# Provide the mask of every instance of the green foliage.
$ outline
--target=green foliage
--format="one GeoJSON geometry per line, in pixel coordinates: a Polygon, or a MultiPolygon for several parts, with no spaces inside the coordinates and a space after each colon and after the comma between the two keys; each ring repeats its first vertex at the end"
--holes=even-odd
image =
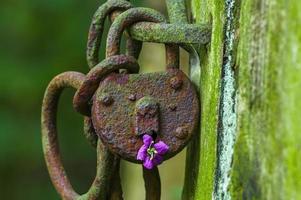
{"type": "MultiPolygon", "coordinates": [[[[6,199],[56,199],[57,195],[51,184],[46,170],[42,153],[40,130],[40,113],[43,94],[48,83],[54,75],[67,70],[87,71],[85,56],[85,51],[87,32],[92,14],[99,3],[95,1],[84,2],[67,0],[43,1],[32,0],[22,1],[5,1],[1,1],[0,12],[1,29],[0,36],[0,64],[1,68],[0,79],[0,125],[0,184],[1,198],[6,199]]],[[[59,123],[59,130],[65,133],[61,135],[62,146],[63,160],[75,183],[75,187],[82,193],[91,181],[94,174],[92,170],[85,170],[86,166],[93,166],[95,161],[93,149],[89,147],[82,134],[82,118],[73,111],[71,105],[71,96],[73,92],[65,93],[60,104],[59,123]]]]}

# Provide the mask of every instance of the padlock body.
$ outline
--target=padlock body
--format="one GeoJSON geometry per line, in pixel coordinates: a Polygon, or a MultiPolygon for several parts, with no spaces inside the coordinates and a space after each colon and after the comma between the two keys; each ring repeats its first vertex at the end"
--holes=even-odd
{"type": "Polygon", "coordinates": [[[129,161],[139,163],[136,158],[138,150],[143,144],[141,137],[145,133],[141,132],[154,127],[155,141],[162,141],[169,146],[169,150],[164,156],[164,160],[168,159],[175,155],[185,147],[193,135],[198,125],[199,119],[199,100],[195,88],[186,75],[180,69],[169,69],[168,71],[142,74],[120,74],[114,73],[105,78],[100,84],[93,98],[92,113],[92,119],[95,130],[97,134],[105,144],[112,152],[129,161]],[[139,109],[139,100],[146,97],[155,100],[158,112],[142,119],[138,117],[137,106],[139,109]],[[156,122],[155,116],[158,118],[156,122]]]}

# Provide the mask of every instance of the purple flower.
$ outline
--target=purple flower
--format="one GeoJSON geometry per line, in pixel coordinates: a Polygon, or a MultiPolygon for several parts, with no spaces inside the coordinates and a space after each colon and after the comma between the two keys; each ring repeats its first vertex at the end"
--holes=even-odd
{"type": "Polygon", "coordinates": [[[137,160],[143,161],[143,166],[148,169],[151,169],[156,166],[162,163],[163,161],[163,155],[168,151],[169,147],[162,141],[160,141],[156,143],[154,143],[153,138],[149,135],[145,134],[143,137],[143,143],[144,143],[140,148],[137,155],[137,160]]]}

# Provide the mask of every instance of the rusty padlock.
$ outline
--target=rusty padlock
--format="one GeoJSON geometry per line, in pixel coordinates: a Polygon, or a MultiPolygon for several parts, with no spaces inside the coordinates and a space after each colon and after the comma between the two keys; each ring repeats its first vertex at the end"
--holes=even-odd
{"type": "MultiPolygon", "coordinates": [[[[94,83],[93,90],[90,83],[85,85],[85,81],[77,93],[84,93],[84,90],[90,89],[89,95],[74,99],[75,104],[80,105],[76,109],[84,114],[88,110],[87,101],[92,98],[91,116],[94,128],[97,134],[104,144],[115,154],[126,160],[137,163],[142,162],[137,159],[137,154],[140,148],[143,144],[142,135],[147,134],[152,136],[154,141],[163,141],[169,148],[163,159],[165,160],[175,155],[184,148],[192,136],[198,123],[199,116],[199,101],[193,85],[189,79],[178,67],[177,52],[173,45],[166,44],[167,64],[167,68],[165,72],[160,72],[141,74],[126,74],[110,73],[118,68],[111,67],[109,71],[104,69],[94,73],[92,72],[87,75],[87,79],[97,76],[103,77],[107,75],[98,86],[98,82],[94,83]],[[97,85],[98,87],[94,94],[97,85]]],[[[141,21],[149,21],[159,23],[163,21],[153,10],[145,8],[131,8],[118,16],[113,23],[110,28],[107,40],[107,49],[106,53],[108,58],[120,57],[120,41],[123,30],[134,23],[141,21]]],[[[122,67],[128,69],[133,68],[127,64],[122,67]]]]}
{"type": "MultiPolygon", "coordinates": [[[[46,163],[53,183],[63,199],[96,199],[101,196],[101,199],[107,199],[111,192],[109,188],[111,184],[115,184],[113,175],[119,169],[113,165],[120,162],[111,153],[119,156],[124,159],[137,163],[142,162],[137,158],[138,152],[145,143],[144,137],[148,136],[154,143],[161,142],[168,146],[168,150],[162,159],[166,160],[175,155],[185,147],[198,124],[199,102],[196,92],[192,84],[185,74],[179,69],[178,48],[171,44],[166,44],[167,68],[165,72],[160,72],[144,74],[117,74],[118,70],[125,69],[132,73],[138,73],[139,65],[134,57],[138,56],[140,49],[140,42],[134,41],[130,42],[130,55],[119,55],[121,35],[125,28],[138,21],[147,21],[159,23],[165,21],[164,17],[153,9],[139,8],[131,8],[118,16],[111,26],[107,40],[107,46],[106,59],[94,66],[98,61],[97,54],[100,36],[94,36],[102,30],[103,21],[99,25],[97,21],[91,36],[92,46],[89,52],[92,59],[88,60],[91,71],[86,75],[76,72],[66,72],[56,76],[49,84],[44,95],[42,110],[42,135],[43,147],[46,163]],[[82,195],[77,194],[73,189],[64,169],[61,159],[58,142],[56,123],[56,115],[59,97],[61,93],[67,86],[77,89],[73,104],[76,110],[86,116],[86,121],[96,133],[101,140],[97,140],[97,171],[96,176],[88,192],[82,195]]],[[[157,168],[149,173],[143,170],[146,183],[146,195],[152,195],[152,187],[160,185],[157,168]]],[[[107,14],[115,8],[127,9],[131,6],[127,2],[109,1],[101,7],[103,12],[100,19],[104,19],[107,14]]],[[[156,149],[150,149],[151,156],[156,153],[156,149]]],[[[157,192],[156,199],[160,198],[160,192],[157,192]]]]}

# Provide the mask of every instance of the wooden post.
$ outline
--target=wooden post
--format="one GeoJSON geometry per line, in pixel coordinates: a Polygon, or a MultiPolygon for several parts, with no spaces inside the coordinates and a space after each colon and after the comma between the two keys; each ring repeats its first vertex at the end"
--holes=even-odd
{"type": "Polygon", "coordinates": [[[199,48],[201,71],[199,89],[201,100],[201,116],[199,136],[188,146],[185,185],[182,199],[206,200],[211,199],[294,199],[301,198],[301,116],[300,112],[301,104],[301,5],[298,0],[284,1],[280,0],[193,0],[191,5],[193,20],[197,23],[211,22],[213,27],[211,44],[199,48]]]}

